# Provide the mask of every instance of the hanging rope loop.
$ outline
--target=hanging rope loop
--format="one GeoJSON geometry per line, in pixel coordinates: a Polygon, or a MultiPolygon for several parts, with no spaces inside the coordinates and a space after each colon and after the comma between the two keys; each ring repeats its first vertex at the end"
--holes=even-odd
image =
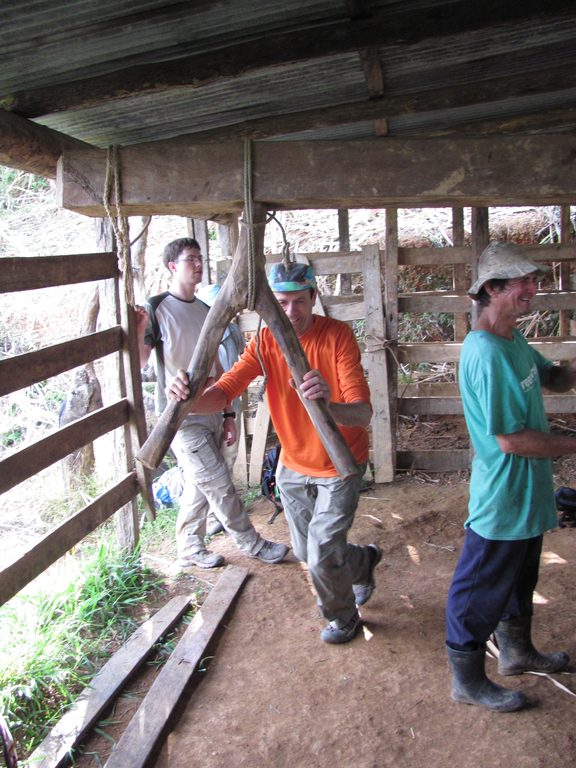
{"type": "Polygon", "coordinates": [[[273,211],[268,217],[267,222],[273,220],[277,224],[281,231],[283,239],[282,258],[282,262],[287,269],[295,262],[294,258],[290,253],[290,244],[287,238],[285,229],[279,219],[276,215],[276,211],[273,211]]]}
{"type": "Polygon", "coordinates": [[[106,171],[104,189],[103,204],[115,235],[118,258],[118,266],[123,278],[125,301],[130,306],[135,306],[134,281],[131,257],[131,246],[129,238],[128,218],[122,214],[121,205],[121,181],[119,152],[117,145],[110,145],[107,150],[106,171]],[[112,188],[114,192],[114,203],[115,213],[112,209],[112,188]]]}

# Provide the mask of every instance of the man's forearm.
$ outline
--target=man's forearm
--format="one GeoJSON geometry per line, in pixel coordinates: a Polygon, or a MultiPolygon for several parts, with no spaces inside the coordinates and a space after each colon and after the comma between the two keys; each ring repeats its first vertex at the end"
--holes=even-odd
{"type": "Polygon", "coordinates": [[[352,403],[340,403],[330,402],[329,409],[336,423],[342,426],[353,427],[367,427],[370,423],[372,415],[372,408],[370,403],[360,401],[352,403]]]}
{"type": "Polygon", "coordinates": [[[203,393],[196,398],[190,412],[201,414],[211,414],[224,409],[228,402],[227,396],[222,389],[214,384],[206,389],[203,393]]]}
{"type": "Polygon", "coordinates": [[[552,458],[563,455],[576,453],[576,438],[570,436],[544,432],[530,429],[525,429],[514,433],[495,436],[503,453],[512,454],[527,458],[552,458]]]}

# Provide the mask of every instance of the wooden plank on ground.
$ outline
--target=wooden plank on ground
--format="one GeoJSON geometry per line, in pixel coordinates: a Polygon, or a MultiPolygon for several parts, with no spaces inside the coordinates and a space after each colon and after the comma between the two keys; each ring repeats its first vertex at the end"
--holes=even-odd
{"type": "Polygon", "coordinates": [[[84,689],[70,710],[66,713],[29,758],[34,768],[57,768],[68,763],[70,754],[88,732],[96,723],[118,692],[150,654],[155,643],[172,628],[190,606],[191,596],[182,595],[173,598],[155,614],[140,626],[129,639],[110,659],[96,675],[88,687],[84,689]]]}
{"type": "Polygon", "coordinates": [[[248,569],[228,565],[163,668],[120,739],[104,768],[142,768],[166,731],[171,717],[183,695],[198,664],[205,654],[207,647],[248,576],[248,569]]]}

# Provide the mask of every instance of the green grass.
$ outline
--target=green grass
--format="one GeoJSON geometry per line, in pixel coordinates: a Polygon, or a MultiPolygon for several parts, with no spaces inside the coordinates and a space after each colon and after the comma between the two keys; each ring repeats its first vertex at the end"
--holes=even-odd
{"type": "Polygon", "coordinates": [[[138,553],[126,554],[102,543],[78,565],[68,585],[50,592],[22,593],[0,609],[0,708],[9,725],[21,759],[32,751],[109,656],[134,630],[139,620],[134,618],[135,610],[153,590],[161,590],[160,581],[141,565],[138,553]]]}

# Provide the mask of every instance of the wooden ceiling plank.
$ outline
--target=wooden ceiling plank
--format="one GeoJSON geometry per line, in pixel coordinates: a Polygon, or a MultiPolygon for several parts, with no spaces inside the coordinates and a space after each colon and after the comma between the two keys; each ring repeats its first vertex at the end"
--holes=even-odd
{"type": "Polygon", "coordinates": [[[568,72],[564,66],[542,72],[534,73],[528,78],[525,74],[498,78],[475,84],[474,88],[448,87],[422,93],[397,96],[384,96],[377,99],[257,119],[220,128],[195,133],[187,136],[195,141],[224,141],[240,137],[250,137],[254,139],[262,139],[342,124],[390,118],[400,115],[452,109],[488,102],[497,102],[511,97],[532,96],[540,93],[548,95],[560,89],[576,88],[576,67],[568,72]]]}
{"type": "Polygon", "coordinates": [[[165,59],[160,66],[157,62],[122,68],[110,74],[74,80],[58,85],[5,94],[0,97],[0,107],[30,118],[57,112],[90,107],[106,101],[165,91],[174,88],[195,88],[224,79],[228,79],[261,69],[367,48],[395,44],[410,45],[432,37],[436,41],[444,36],[464,33],[469,30],[488,29],[519,20],[525,21],[531,17],[543,19],[565,13],[567,24],[573,21],[572,3],[567,0],[549,0],[545,5],[539,0],[525,0],[521,3],[503,3],[499,0],[485,0],[481,3],[447,2],[443,5],[434,4],[419,9],[417,19],[412,11],[397,4],[377,12],[309,26],[305,29],[291,30],[189,56],[171,59],[168,51],[164,51],[165,59]]]}

